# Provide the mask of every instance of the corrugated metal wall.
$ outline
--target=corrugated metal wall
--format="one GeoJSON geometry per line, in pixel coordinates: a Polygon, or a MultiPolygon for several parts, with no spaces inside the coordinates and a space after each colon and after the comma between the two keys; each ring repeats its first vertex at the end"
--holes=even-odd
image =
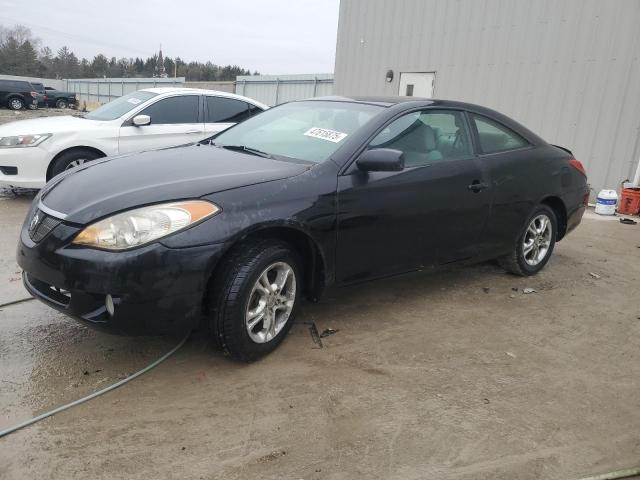
{"type": "Polygon", "coordinates": [[[587,167],[592,188],[617,187],[621,181],[633,176],[640,152],[640,0],[395,0],[341,0],[335,72],[335,94],[397,95],[399,72],[436,72],[434,97],[478,103],[498,110],[521,122],[550,142],[569,147],[587,167]],[[385,74],[391,68],[395,74],[393,83],[385,83],[385,74]]]}
{"type": "Polygon", "coordinates": [[[63,90],[66,86],[65,80],[52,79],[33,77],[18,76],[10,75],[5,75],[0,75],[0,79],[7,80],[15,80],[32,82],[41,83],[45,86],[48,86],[56,89],[63,90]]]}
{"type": "Polygon", "coordinates": [[[102,103],[106,103],[125,94],[133,92],[140,89],[156,87],[184,87],[185,77],[179,77],[177,78],[102,78],[80,79],[71,79],[65,80],[66,85],[65,90],[76,93],[80,102],[102,103]]]}
{"type": "Polygon", "coordinates": [[[235,81],[194,81],[192,82],[185,82],[184,87],[190,88],[194,88],[212,90],[233,93],[235,92],[235,81]]]}
{"type": "Polygon", "coordinates": [[[235,93],[249,97],[271,106],[294,100],[333,94],[333,74],[300,74],[296,75],[271,75],[237,76],[235,93]]]}

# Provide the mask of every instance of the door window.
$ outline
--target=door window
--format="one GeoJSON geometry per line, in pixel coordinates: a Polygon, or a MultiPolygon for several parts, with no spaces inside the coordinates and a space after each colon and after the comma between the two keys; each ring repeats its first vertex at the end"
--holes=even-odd
{"type": "Polygon", "coordinates": [[[164,124],[187,124],[198,123],[198,105],[199,97],[196,95],[189,95],[185,96],[179,96],[171,97],[160,100],[146,108],[140,113],[151,116],[151,125],[164,124]]]}
{"type": "Polygon", "coordinates": [[[472,152],[469,134],[462,112],[445,110],[428,110],[430,111],[414,112],[403,116],[391,123],[370,142],[368,149],[386,148],[399,150],[403,152],[406,166],[411,167],[426,165],[444,161],[455,160],[471,157],[472,152]]]}
{"type": "Polygon", "coordinates": [[[482,152],[486,154],[502,152],[522,148],[528,145],[527,141],[519,135],[510,129],[488,118],[472,114],[478,134],[479,141],[482,152]]]}
{"type": "Polygon", "coordinates": [[[223,97],[207,96],[206,101],[208,112],[208,123],[238,123],[245,120],[255,114],[262,111],[256,107],[245,102],[235,99],[223,97]]]}

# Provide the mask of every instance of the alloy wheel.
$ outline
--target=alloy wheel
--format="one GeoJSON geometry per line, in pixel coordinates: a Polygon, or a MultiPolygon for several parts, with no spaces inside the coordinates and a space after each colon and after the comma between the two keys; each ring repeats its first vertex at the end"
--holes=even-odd
{"type": "Polygon", "coordinates": [[[9,103],[11,108],[15,110],[20,110],[23,106],[23,104],[21,100],[19,99],[13,98],[15,99],[11,99],[9,103]]]}
{"type": "Polygon", "coordinates": [[[289,319],[294,306],[296,295],[296,279],[295,272],[291,266],[285,262],[275,262],[266,268],[258,278],[252,289],[246,309],[245,322],[247,332],[252,341],[256,343],[267,343],[277,336],[286,324],[289,319]]]}
{"type": "Polygon", "coordinates": [[[523,254],[525,262],[531,266],[536,266],[546,258],[550,248],[553,231],[552,222],[546,214],[540,214],[532,219],[527,229],[523,238],[523,254]]]}
{"type": "Polygon", "coordinates": [[[68,170],[77,166],[79,166],[83,164],[88,160],[85,159],[77,159],[68,163],[68,164],[65,168],[65,170],[68,170]]]}

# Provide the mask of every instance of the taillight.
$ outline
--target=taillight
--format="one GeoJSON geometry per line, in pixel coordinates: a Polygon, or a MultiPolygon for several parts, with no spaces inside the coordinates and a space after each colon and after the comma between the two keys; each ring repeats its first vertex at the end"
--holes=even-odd
{"type": "Polygon", "coordinates": [[[36,98],[38,97],[38,93],[34,91],[30,92],[30,94],[32,98],[36,98]]]}
{"type": "Polygon", "coordinates": [[[586,177],[587,177],[587,173],[585,168],[582,163],[578,160],[574,158],[570,158],[568,162],[573,167],[586,177]]]}

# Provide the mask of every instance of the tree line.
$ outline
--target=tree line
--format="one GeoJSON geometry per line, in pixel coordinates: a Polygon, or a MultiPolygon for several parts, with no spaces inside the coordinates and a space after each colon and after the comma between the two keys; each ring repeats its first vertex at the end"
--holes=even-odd
{"type": "MultiPolygon", "coordinates": [[[[158,76],[161,70],[157,53],[147,58],[110,58],[101,53],[95,55],[93,59],[79,58],[66,46],[61,47],[55,54],[48,46],[43,46],[41,40],[33,35],[29,28],[19,25],[10,28],[0,25],[0,73],[4,74],[50,78],[90,78],[149,77],[158,76]]],[[[234,80],[239,75],[252,75],[250,71],[236,65],[219,66],[210,61],[204,63],[195,61],[188,62],[178,57],[164,57],[162,63],[167,76],[186,77],[186,81],[215,81],[234,80]]]]}

